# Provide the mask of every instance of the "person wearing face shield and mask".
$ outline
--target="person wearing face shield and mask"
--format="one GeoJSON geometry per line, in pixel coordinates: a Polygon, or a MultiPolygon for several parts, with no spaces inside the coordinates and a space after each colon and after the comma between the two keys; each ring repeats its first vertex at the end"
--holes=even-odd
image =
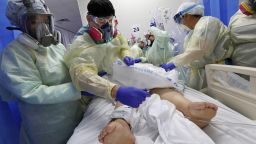
{"type": "MultiPolygon", "coordinates": [[[[121,59],[128,65],[134,64],[134,59],[132,58],[132,54],[128,45],[128,41],[120,34],[115,34],[114,25],[115,12],[114,8],[112,4],[109,0],[90,0],[87,6],[88,13],[86,17],[89,25],[83,27],[78,34],[74,41],[68,49],[64,57],[66,64],[69,68],[70,75],[75,86],[79,91],[85,91],[84,96],[87,93],[89,100],[89,95],[94,95],[94,97],[100,97],[113,102],[119,102],[130,107],[127,109],[136,108],[151,94],[146,91],[133,87],[120,86],[111,80],[111,77],[113,68],[113,64],[116,60],[121,59]],[[104,77],[103,74],[107,74],[104,77]]],[[[124,118],[116,117],[111,120],[120,122],[124,124],[129,128],[129,122],[124,118]]]]}
{"type": "Polygon", "coordinates": [[[1,82],[0,91],[3,100],[17,100],[18,103],[22,121],[20,132],[20,144],[61,144],[66,143],[75,128],[80,121],[83,114],[81,105],[79,101],[81,97],[80,92],[76,90],[71,81],[71,79],[63,59],[65,48],[58,40],[57,32],[54,29],[53,20],[52,15],[43,0],[10,0],[7,5],[6,14],[11,24],[16,27],[9,27],[9,29],[17,29],[23,32],[2,51],[0,58],[0,78],[1,82]]]}
{"type": "Polygon", "coordinates": [[[161,65],[166,71],[171,70],[177,67],[187,65],[189,68],[189,77],[187,82],[188,86],[193,88],[199,90],[206,87],[206,81],[205,70],[204,68],[206,64],[223,63],[226,58],[229,58],[232,52],[232,48],[230,48],[230,42],[229,31],[225,25],[218,19],[213,17],[208,16],[204,16],[204,8],[202,5],[191,2],[184,2],[178,9],[177,13],[174,17],[175,22],[179,24],[187,30],[190,30],[184,41],[184,46],[185,52],[172,58],[169,62],[161,65]]]}
{"type": "Polygon", "coordinates": [[[65,55],[65,61],[69,69],[70,74],[73,82],[77,89],[82,91],[86,91],[91,94],[102,97],[107,99],[120,101],[122,103],[128,105],[132,107],[138,107],[140,103],[145,100],[146,96],[148,96],[148,93],[142,90],[131,87],[123,87],[116,84],[102,77],[102,73],[112,75],[112,67],[114,62],[118,59],[122,59],[128,66],[134,64],[134,60],[126,39],[120,34],[115,34],[114,25],[115,11],[112,4],[109,0],[92,0],[87,4],[88,13],[86,17],[88,22],[88,26],[83,27],[84,32],[77,36],[77,37],[68,49],[65,55]],[[126,96],[131,95],[131,98],[126,96]]]}
{"type": "Polygon", "coordinates": [[[134,64],[134,60],[126,39],[120,34],[115,34],[114,26],[115,11],[112,4],[109,0],[90,0],[87,6],[88,13],[86,17],[89,25],[83,27],[78,34],[76,38],[67,51],[65,55],[65,61],[69,69],[70,74],[73,82],[76,88],[80,91],[85,91],[89,94],[107,99],[113,101],[118,101],[126,105],[137,108],[145,99],[150,94],[143,90],[132,87],[128,87],[120,86],[116,83],[112,82],[107,78],[101,77],[104,72],[107,76],[111,76],[112,74],[113,63],[118,59],[122,59],[128,66],[134,64]]]}
{"type": "Polygon", "coordinates": [[[256,52],[256,0],[246,0],[240,4],[240,10],[238,10],[236,14],[231,17],[229,25],[231,39],[232,41],[232,47],[234,47],[234,51],[231,57],[232,63],[232,64],[241,66],[252,67],[256,67],[256,56],[255,58],[256,52]]]}

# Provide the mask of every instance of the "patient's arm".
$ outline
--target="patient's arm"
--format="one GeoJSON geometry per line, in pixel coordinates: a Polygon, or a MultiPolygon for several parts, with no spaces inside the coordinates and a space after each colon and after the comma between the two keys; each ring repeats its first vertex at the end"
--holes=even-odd
{"type": "Polygon", "coordinates": [[[208,122],[216,115],[217,107],[217,106],[211,103],[205,102],[192,102],[184,97],[181,93],[176,91],[177,90],[166,88],[155,88],[150,91],[151,93],[155,93],[159,95],[160,95],[161,99],[167,100],[168,101],[172,103],[176,106],[177,110],[181,111],[183,114],[196,124],[201,128],[202,128],[208,125],[208,122]]]}
{"type": "MultiPolygon", "coordinates": [[[[217,110],[217,106],[211,103],[205,102],[192,102],[187,99],[180,93],[173,89],[165,88],[155,88],[157,89],[153,89],[149,92],[154,93],[160,95],[161,99],[166,100],[172,103],[176,106],[177,110],[181,111],[183,114],[200,127],[202,128],[208,125],[208,123],[215,115],[217,110]]],[[[129,124],[123,119],[118,119],[114,121],[109,123],[101,132],[99,136],[99,141],[104,144],[134,144],[135,142],[135,138],[131,131],[129,127],[129,124]]],[[[116,108],[117,108],[123,105],[121,103],[117,103],[116,108]]]]}
{"type": "MultiPolygon", "coordinates": [[[[135,142],[135,138],[132,132],[131,131],[130,127],[127,121],[123,119],[119,118],[121,119],[117,119],[111,122],[104,128],[103,129],[98,137],[100,142],[104,144],[134,144],[135,142]]],[[[118,102],[116,105],[116,109],[117,108],[123,105],[122,104],[118,102]]]]}

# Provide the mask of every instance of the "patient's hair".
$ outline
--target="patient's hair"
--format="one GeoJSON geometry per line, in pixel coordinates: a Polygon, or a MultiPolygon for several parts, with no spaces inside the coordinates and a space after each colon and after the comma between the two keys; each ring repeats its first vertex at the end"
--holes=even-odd
{"type": "Polygon", "coordinates": [[[87,6],[88,14],[91,15],[99,17],[114,16],[115,16],[115,10],[112,4],[109,0],[90,0],[90,1],[87,6]]]}

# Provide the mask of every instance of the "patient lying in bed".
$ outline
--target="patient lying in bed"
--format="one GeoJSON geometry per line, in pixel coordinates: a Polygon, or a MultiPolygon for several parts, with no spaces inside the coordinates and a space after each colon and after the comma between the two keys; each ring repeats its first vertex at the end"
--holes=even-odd
{"type": "MultiPolygon", "coordinates": [[[[176,106],[177,110],[181,111],[185,117],[186,117],[196,124],[198,126],[202,128],[206,126],[209,122],[215,115],[217,110],[217,106],[211,103],[205,102],[192,102],[187,99],[179,92],[174,89],[162,88],[156,88],[149,91],[152,93],[157,94],[158,94],[162,100],[166,100],[172,103],[176,106]]],[[[99,140],[101,143],[108,144],[134,144],[135,142],[135,138],[129,126],[130,124],[125,120],[121,118],[120,119],[116,119],[116,120],[109,123],[101,132],[99,136],[99,140]]],[[[122,104],[118,103],[117,102],[116,108],[117,108],[123,105],[122,104]]]]}
{"type": "MultiPolygon", "coordinates": [[[[201,131],[199,127],[185,117],[190,117],[177,111],[175,106],[167,100],[161,100],[159,95],[153,94],[142,103],[138,109],[132,112],[131,118],[134,118],[130,122],[132,129],[128,128],[128,124],[123,119],[118,119],[110,123],[110,119],[115,107],[112,105],[111,101],[101,98],[95,98],[90,104],[85,114],[83,119],[77,127],[68,142],[68,144],[99,144],[98,135],[100,134],[100,140],[106,143],[111,143],[120,142],[125,144],[125,142],[144,144],[183,143],[209,143],[224,144],[228,143],[237,144],[243,143],[248,144],[255,143],[256,135],[255,122],[254,122],[210,97],[202,93],[187,87],[184,89],[177,87],[174,93],[182,94],[191,101],[196,102],[200,101],[203,102],[211,102],[218,106],[218,110],[216,115],[210,122],[210,124],[201,131]],[[136,112],[140,113],[140,116],[136,116],[136,112]]],[[[151,89],[157,85],[161,87],[167,87],[163,81],[164,80],[158,81],[159,75],[155,78],[151,74],[152,78],[146,80],[150,81],[153,77],[154,82],[142,83],[138,84],[130,78],[128,84],[135,84],[135,87],[151,89]]],[[[125,75],[128,71],[132,73],[137,70],[128,70],[124,67],[125,75]]],[[[142,75],[138,75],[137,81],[142,79],[142,75]]],[[[150,71],[143,71],[154,75],[154,72],[150,71]]],[[[169,93],[175,90],[171,89],[164,93],[169,93]]],[[[125,83],[128,81],[123,78],[123,82],[125,83]]],[[[145,73],[146,78],[150,76],[145,73]]],[[[116,67],[120,70],[123,68],[116,67]]],[[[198,121],[202,123],[206,121],[198,121]]]]}
{"type": "MultiPolygon", "coordinates": [[[[119,63],[114,66],[114,73],[112,78],[116,80],[120,83],[124,83],[125,85],[129,85],[135,86],[141,88],[145,88],[147,89],[152,87],[153,89],[149,89],[151,94],[157,94],[162,100],[166,100],[176,106],[176,109],[183,113],[183,115],[194,123],[201,128],[205,127],[209,122],[215,115],[217,110],[217,106],[211,103],[205,102],[192,102],[185,98],[182,93],[178,91],[173,88],[172,89],[168,88],[153,88],[154,87],[168,87],[172,86],[168,81],[165,86],[165,83],[158,84],[154,81],[155,85],[144,84],[148,82],[148,77],[152,80],[157,81],[163,81],[165,72],[158,68],[151,65],[143,64],[133,68],[127,67],[119,63]],[[130,74],[129,82],[127,79],[122,79],[125,73],[122,72],[122,68],[124,68],[123,70],[130,74]],[[138,80],[132,80],[133,75],[135,75],[141,79],[134,78],[138,80]],[[148,76],[146,79],[142,79],[144,75],[148,76]],[[128,68],[129,70],[133,69],[132,71],[128,72],[128,68]],[[147,70],[143,70],[144,67],[147,70]],[[140,81],[140,83],[137,82],[140,81]]],[[[132,132],[129,126],[131,121],[120,118],[118,118],[108,124],[101,132],[99,136],[99,141],[105,144],[131,143],[135,143],[135,139],[132,132]]],[[[116,108],[122,107],[121,103],[117,103],[116,108]]],[[[174,79],[175,75],[171,75],[172,79],[174,79]]],[[[175,86],[175,82],[172,82],[173,86],[175,86]]],[[[177,85],[176,89],[179,89],[177,85]]]]}
{"type": "Polygon", "coordinates": [[[76,135],[71,137],[68,143],[96,143],[100,142],[106,144],[124,144],[137,143],[142,144],[146,143],[148,144],[153,143],[155,144],[175,142],[184,143],[192,141],[198,143],[213,143],[213,141],[200,129],[206,126],[215,115],[217,110],[217,106],[211,103],[205,102],[192,102],[184,97],[182,93],[182,87],[175,83],[174,76],[170,76],[174,79],[167,78],[164,69],[161,73],[161,69],[156,67],[145,64],[139,64],[132,67],[128,67],[119,63],[113,66],[113,75],[110,79],[114,80],[121,85],[125,85],[127,86],[132,85],[138,88],[146,89],[150,89],[149,91],[152,95],[137,109],[132,109],[119,103],[116,103],[115,110],[110,101],[100,98],[96,98],[89,107],[85,115],[84,119],[80,124],[78,129],[76,129],[76,135]],[[124,78],[128,72],[130,75],[130,79],[124,79],[124,78]],[[116,116],[112,116],[116,114],[126,115],[120,117],[116,116]],[[111,118],[116,118],[115,120],[110,122],[111,118]],[[98,139],[99,141],[94,137],[99,134],[98,139]],[[142,69],[146,67],[146,71],[142,69]],[[84,139],[82,141],[80,136],[84,139]],[[154,88],[156,87],[162,87],[160,88],[154,88]]]}

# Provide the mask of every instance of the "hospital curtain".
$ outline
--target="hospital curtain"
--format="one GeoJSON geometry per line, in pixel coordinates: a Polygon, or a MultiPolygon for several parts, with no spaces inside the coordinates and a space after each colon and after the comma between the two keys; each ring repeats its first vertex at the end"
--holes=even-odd
{"type": "MultiPolygon", "coordinates": [[[[8,103],[1,100],[1,95],[0,98],[0,144],[18,144],[19,135],[20,119],[18,108],[16,102],[12,102],[8,103]]],[[[8,0],[0,0],[0,53],[7,45],[7,44],[13,40],[15,34],[11,31],[7,30],[6,27],[10,25],[5,15],[5,11],[7,3],[8,0]]]]}
{"type": "Polygon", "coordinates": [[[211,16],[219,18],[225,25],[228,25],[229,21],[231,17],[231,16],[235,14],[239,7],[239,0],[203,0],[203,3],[205,7],[205,15],[207,16],[211,16]]]}
{"type": "Polygon", "coordinates": [[[13,32],[10,31],[5,28],[8,26],[10,26],[9,22],[6,17],[5,15],[5,11],[7,3],[7,0],[1,0],[0,3],[0,29],[1,27],[0,32],[0,51],[2,51],[4,47],[6,47],[7,44],[12,40],[13,40],[14,36],[13,32]]]}

